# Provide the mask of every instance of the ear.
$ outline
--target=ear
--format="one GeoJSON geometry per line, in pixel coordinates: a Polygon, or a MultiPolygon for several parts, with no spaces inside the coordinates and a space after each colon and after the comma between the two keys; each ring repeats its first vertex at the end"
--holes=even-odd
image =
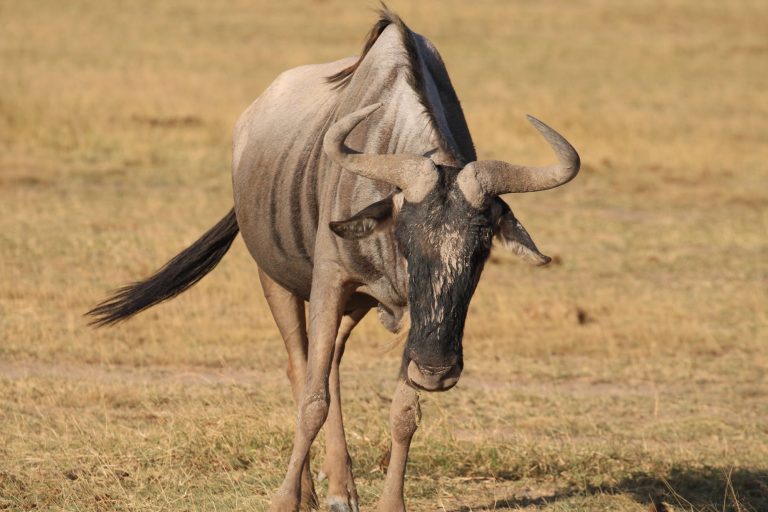
{"type": "Polygon", "coordinates": [[[507,204],[497,198],[497,201],[501,202],[503,211],[499,218],[497,231],[496,235],[503,247],[509,250],[526,261],[537,266],[545,265],[551,261],[551,258],[541,253],[522,224],[518,221],[507,204]]]}
{"type": "Polygon", "coordinates": [[[330,222],[329,227],[339,237],[352,240],[361,239],[371,235],[376,231],[386,226],[392,218],[393,204],[393,195],[382,200],[372,204],[362,210],[347,220],[330,222]]]}

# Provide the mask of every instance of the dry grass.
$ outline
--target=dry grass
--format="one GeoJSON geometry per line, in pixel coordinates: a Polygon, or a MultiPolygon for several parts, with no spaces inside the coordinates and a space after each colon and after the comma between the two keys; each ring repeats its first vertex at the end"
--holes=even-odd
{"type": "MultiPolygon", "coordinates": [[[[529,111],[562,130],[583,154],[584,172],[575,182],[557,191],[508,198],[542,248],[560,260],[548,269],[531,269],[497,252],[473,301],[465,340],[466,372],[456,391],[424,397],[424,422],[413,447],[407,490],[411,510],[477,510],[499,508],[556,511],[641,511],[663,501],[676,511],[768,511],[768,294],[768,129],[767,4],[761,1],[481,2],[392,2],[392,7],[439,46],[464,105],[481,157],[543,163],[550,155],[522,115],[529,111]]],[[[286,359],[257,283],[256,269],[239,240],[217,271],[184,296],[113,330],[88,330],[80,315],[111,287],[146,275],[212,225],[232,205],[228,169],[231,126],[239,113],[281,70],[355,53],[374,17],[370,10],[338,1],[126,2],[1,0],[0,5],[0,284],[0,509],[85,510],[264,510],[282,475],[290,447],[293,408],[282,370],[286,359]]],[[[343,369],[348,433],[364,507],[370,509],[382,485],[379,457],[386,446],[387,404],[398,362],[397,351],[387,351],[389,337],[370,317],[353,336],[343,369]]]]}

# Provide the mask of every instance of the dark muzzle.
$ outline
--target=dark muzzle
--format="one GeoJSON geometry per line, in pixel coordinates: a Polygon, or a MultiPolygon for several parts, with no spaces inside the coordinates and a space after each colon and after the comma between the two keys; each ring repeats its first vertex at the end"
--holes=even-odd
{"type": "Polygon", "coordinates": [[[407,368],[407,379],[409,384],[415,388],[427,391],[445,391],[451,389],[458,381],[463,368],[463,363],[458,356],[455,356],[438,365],[434,364],[421,364],[413,357],[409,362],[407,368]]]}

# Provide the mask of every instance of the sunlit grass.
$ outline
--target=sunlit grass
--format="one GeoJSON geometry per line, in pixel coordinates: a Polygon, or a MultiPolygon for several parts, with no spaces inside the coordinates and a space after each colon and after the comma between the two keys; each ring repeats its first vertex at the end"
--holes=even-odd
{"type": "MultiPolygon", "coordinates": [[[[523,116],[530,112],[563,132],[579,150],[585,166],[576,181],[558,190],[507,198],[542,250],[557,259],[548,269],[528,268],[507,254],[495,252],[470,308],[465,340],[465,371],[456,391],[422,397],[424,418],[414,442],[406,490],[411,510],[469,510],[501,508],[561,511],[640,511],[662,501],[677,511],[759,511],[768,508],[768,358],[765,354],[768,320],[768,108],[764,2],[475,2],[389,2],[411,26],[437,43],[460,96],[480,157],[541,164],[552,156],[523,116]]],[[[0,507],[12,510],[263,510],[281,480],[290,448],[294,416],[280,340],[261,294],[255,267],[240,239],[215,272],[186,294],[113,329],[88,329],[80,315],[117,285],[146,276],[223,216],[232,205],[229,166],[232,127],[238,115],[283,69],[355,54],[375,17],[371,9],[334,0],[211,4],[194,1],[109,3],[80,0],[72,2],[0,2],[0,385],[0,507]]],[[[370,510],[382,486],[388,404],[399,362],[399,352],[371,314],[352,337],[342,370],[347,430],[363,506],[370,510]]],[[[315,448],[315,468],[322,459],[322,441],[315,448]]]]}

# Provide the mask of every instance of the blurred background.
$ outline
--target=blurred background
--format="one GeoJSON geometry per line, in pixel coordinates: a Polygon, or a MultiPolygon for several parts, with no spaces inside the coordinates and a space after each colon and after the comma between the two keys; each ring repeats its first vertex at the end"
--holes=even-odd
{"type": "MultiPolygon", "coordinates": [[[[506,198],[543,251],[556,259],[548,268],[532,268],[497,249],[472,303],[465,335],[465,372],[455,391],[422,397],[424,420],[414,440],[406,491],[411,510],[513,509],[559,511],[768,510],[768,96],[768,3],[756,0],[590,1],[390,1],[388,6],[439,48],[462,104],[480,157],[541,165],[551,159],[551,151],[524,119],[530,112],[562,132],[580,152],[584,169],[576,180],[558,190],[506,198]]],[[[376,17],[374,2],[312,1],[0,1],[0,508],[6,509],[83,510],[264,510],[283,476],[295,421],[281,341],[262,297],[255,266],[239,238],[218,269],[187,294],[112,329],[91,330],[81,315],[118,285],[145,277],[213,225],[233,205],[229,169],[233,122],[282,70],[357,54],[376,17]]],[[[381,458],[388,446],[387,416],[401,352],[371,314],[351,337],[342,371],[345,421],[363,507],[372,508],[382,484],[381,458]]],[[[322,459],[322,434],[315,448],[315,468],[322,459]]]]}

